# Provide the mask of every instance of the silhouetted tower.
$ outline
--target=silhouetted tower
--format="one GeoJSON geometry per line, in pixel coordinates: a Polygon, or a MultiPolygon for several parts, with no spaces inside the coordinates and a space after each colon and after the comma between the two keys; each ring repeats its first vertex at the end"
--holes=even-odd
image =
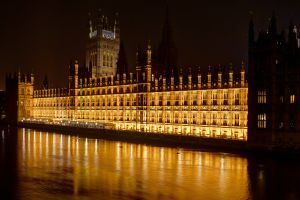
{"type": "Polygon", "coordinates": [[[163,26],[163,30],[161,42],[160,42],[158,50],[158,67],[160,67],[153,70],[155,72],[159,71],[161,72],[165,71],[167,76],[170,76],[172,69],[175,75],[179,74],[178,73],[178,69],[177,62],[178,58],[177,55],[177,51],[173,37],[172,31],[169,19],[169,11],[167,6],[166,11],[166,16],[165,21],[163,26]]]}
{"type": "Polygon", "coordinates": [[[122,77],[124,73],[127,74],[128,74],[128,68],[127,59],[124,46],[123,42],[121,40],[120,48],[118,56],[117,67],[117,74],[121,75],[122,77]]]}
{"type": "Polygon", "coordinates": [[[44,79],[42,83],[42,89],[48,89],[49,86],[47,74],[45,74],[44,79]]]}

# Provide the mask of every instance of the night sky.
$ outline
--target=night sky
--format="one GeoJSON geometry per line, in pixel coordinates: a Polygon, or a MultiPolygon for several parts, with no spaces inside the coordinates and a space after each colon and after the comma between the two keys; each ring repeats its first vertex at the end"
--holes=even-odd
{"type": "MultiPolygon", "coordinates": [[[[68,65],[71,59],[77,59],[80,63],[84,63],[85,53],[85,44],[88,32],[87,22],[88,12],[100,8],[109,16],[113,16],[115,12],[119,12],[121,28],[121,38],[124,42],[128,61],[131,69],[135,68],[135,51],[138,44],[145,44],[149,38],[157,46],[161,38],[163,24],[165,17],[166,0],[109,0],[105,1],[99,0],[50,0],[36,1],[29,0],[25,1],[9,1],[1,2],[0,19],[1,28],[0,33],[0,89],[4,89],[5,72],[14,72],[19,68],[27,73],[33,70],[36,76],[38,87],[46,72],[51,86],[67,86],[67,73],[68,65]]],[[[256,31],[266,29],[268,25],[268,19],[274,10],[278,19],[278,28],[287,30],[290,19],[293,19],[294,23],[300,27],[300,1],[284,1],[280,0],[266,1],[253,1],[247,0],[225,1],[169,0],[170,19],[174,37],[178,52],[180,66],[184,67],[203,66],[225,64],[231,62],[237,65],[243,60],[247,60],[247,35],[250,12],[253,12],[256,31]]]]}

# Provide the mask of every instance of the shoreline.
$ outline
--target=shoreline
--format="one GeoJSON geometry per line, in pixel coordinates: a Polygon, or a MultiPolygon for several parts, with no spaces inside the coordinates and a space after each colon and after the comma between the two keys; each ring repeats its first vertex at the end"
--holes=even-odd
{"type": "MultiPolygon", "coordinates": [[[[11,126],[9,127],[26,128],[44,131],[57,132],[68,135],[93,139],[102,139],[114,141],[119,141],[131,143],[142,144],[164,147],[183,148],[198,151],[203,151],[225,153],[233,153],[242,156],[275,157],[290,158],[288,157],[299,158],[300,154],[300,150],[291,149],[275,148],[268,146],[259,146],[249,145],[247,141],[222,139],[216,138],[208,138],[195,136],[181,135],[176,135],[156,133],[141,132],[120,130],[100,129],[57,125],[20,122],[15,126],[11,126]]],[[[8,124],[2,123],[2,126],[8,126],[8,124]]]]}

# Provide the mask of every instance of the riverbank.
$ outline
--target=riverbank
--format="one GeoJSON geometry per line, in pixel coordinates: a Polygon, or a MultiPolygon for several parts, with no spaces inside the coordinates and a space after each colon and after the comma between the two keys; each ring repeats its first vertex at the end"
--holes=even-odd
{"type": "Polygon", "coordinates": [[[63,134],[94,139],[101,139],[119,141],[134,143],[148,144],[158,146],[182,148],[186,148],[195,150],[217,152],[232,153],[242,155],[268,156],[292,157],[300,157],[300,150],[281,148],[276,148],[268,146],[257,146],[249,145],[247,141],[212,138],[184,135],[176,135],[156,133],[151,133],[131,131],[125,131],[104,129],[88,128],[84,127],[64,126],[53,124],[44,124],[20,122],[18,124],[18,128],[26,128],[52,132],[58,132],[63,134]]]}
{"type": "Polygon", "coordinates": [[[88,128],[68,126],[64,126],[52,124],[43,124],[27,123],[21,122],[17,125],[22,128],[27,128],[40,130],[47,131],[52,131],[80,137],[95,138],[99,139],[114,140],[130,142],[136,143],[151,144],[162,146],[179,147],[185,148],[200,149],[207,149],[215,151],[236,152],[245,152],[247,143],[245,141],[235,140],[230,140],[209,138],[199,137],[184,135],[175,135],[167,134],[142,132],[119,130],[100,129],[92,128],[88,128]]]}

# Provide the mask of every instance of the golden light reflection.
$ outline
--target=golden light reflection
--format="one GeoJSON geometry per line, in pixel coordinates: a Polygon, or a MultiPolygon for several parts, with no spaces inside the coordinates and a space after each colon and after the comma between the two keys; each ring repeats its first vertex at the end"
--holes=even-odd
{"type": "Polygon", "coordinates": [[[21,187],[27,187],[49,192],[50,196],[60,191],[71,190],[67,195],[79,195],[89,193],[95,197],[101,194],[108,198],[118,198],[120,194],[136,198],[144,198],[139,195],[146,195],[148,199],[193,199],[196,197],[200,199],[247,199],[248,195],[248,188],[247,159],[227,154],[191,151],[182,149],[156,147],[143,145],[101,140],[90,139],[51,133],[40,132],[37,139],[34,131],[24,131],[20,129],[19,143],[22,148],[19,149],[19,158],[23,166],[21,174],[29,179],[35,178],[43,181],[31,182],[21,182],[21,187]],[[59,189],[54,188],[53,183],[59,185],[59,189]],[[38,152],[40,156],[34,155],[38,152]],[[59,156],[54,155],[59,152],[59,156]]]}

